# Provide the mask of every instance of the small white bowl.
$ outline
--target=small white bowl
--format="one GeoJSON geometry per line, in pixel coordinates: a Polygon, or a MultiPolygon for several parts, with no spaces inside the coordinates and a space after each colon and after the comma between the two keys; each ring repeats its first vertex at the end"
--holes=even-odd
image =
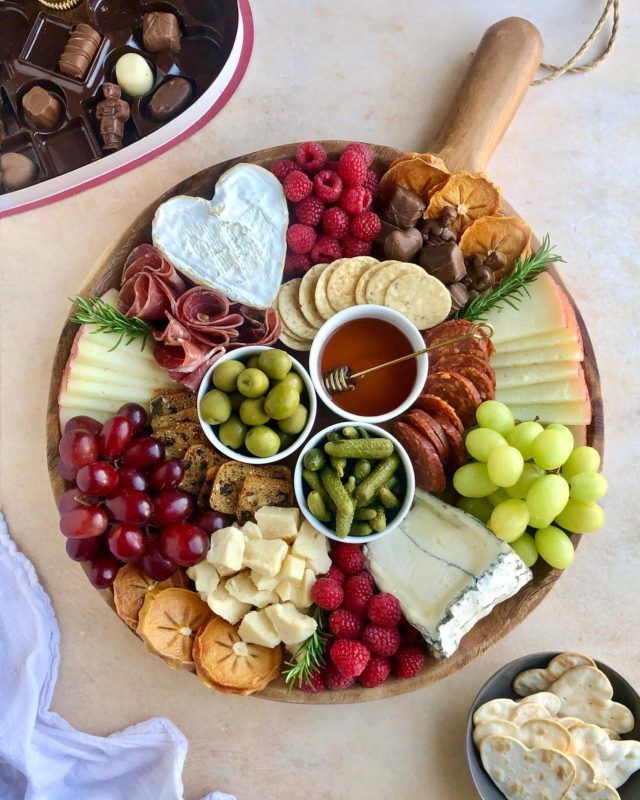
{"type": "Polygon", "coordinates": [[[292,369],[302,378],[308,399],[308,418],[305,427],[289,447],[279,451],[272,456],[263,458],[252,456],[228,447],[221,443],[212,425],[208,423],[201,417],[200,404],[204,395],[213,388],[211,374],[216,367],[228,360],[239,360],[245,363],[253,356],[274,348],[266,346],[248,346],[229,351],[214,363],[207,371],[202,381],[198,392],[197,401],[198,418],[205,435],[215,448],[230,459],[250,464],[262,465],[271,463],[285,459],[296,451],[309,435],[314,425],[317,411],[317,401],[315,392],[312,382],[308,373],[296,359],[292,357],[292,369]]]}
{"type": "Polygon", "coordinates": [[[329,538],[336,541],[361,544],[384,537],[390,533],[403,521],[411,507],[415,493],[415,477],[413,467],[406,451],[399,441],[387,431],[375,425],[364,422],[357,423],[362,427],[375,436],[387,438],[393,443],[400,458],[401,464],[405,474],[406,492],[399,511],[394,518],[383,531],[364,536],[347,536],[343,538],[339,537],[336,532],[315,518],[309,509],[306,500],[305,484],[302,475],[304,455],[311,449],[318,446],[329,432],[346,427],[349,423],[341,422],[325,428],[312,437],[306,444],[300,453],[297,460],[294,473],[294,489],[297,503],[303,515],[312,526],[329,538]]]}
{"type": "Polygon", "coordinates": [[[321,368],[321,358],[325,344],[338,328],[355,319],[364,318],[380,319],[391,324],[403,333],[409,341],[415,352],[426,346],[419,330],[407,317],[395,310],[376,305],[361,305],[347,308],[334,315],[320,328],[313,341],[309,356],[309,373],[319,397],[329,409],[342,418],[362,422],[378,423],[392,419],[406,410],[414,403],[424,386],[428,371],[428,355],[424,354],[416,357],[416,380],[413,388],[405,400],[398,406],[387,413],[371,416],[356,415],[343,409],[334,402],[325,388],[321,368]]]}

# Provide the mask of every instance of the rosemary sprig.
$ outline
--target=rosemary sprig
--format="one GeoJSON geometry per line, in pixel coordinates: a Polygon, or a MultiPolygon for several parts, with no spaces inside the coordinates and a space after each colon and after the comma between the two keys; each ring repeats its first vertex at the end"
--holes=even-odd
{"type": "Polygon", "coordinates": [[[522,298],[523,292],[529,295],[527,284],[533,281],[554,262],[564,262],[563,258],[554,253],[548,234],[545,234],[541,245],[535,254],[529,256],[525,259],[518,258],[512,271],[503,279],[501,283],[475,297],[463,308],[456,312],[455,318],[478,322],[485,321],[488,311],[505,303],[515,309],[522,298]]]}
{"type": "Polygon", "coordinates": [[[71,299],[78,310],[70,316],[70,321],[77,324],[94,324],[99,327],[92,333],[113,333],[119,337],[110,351],[115,350],[125,338],[127,346],[136,339],[142,338],[141,351],[145,346],[147,337],[151,334],[151,328],[142,320],[136,317],[129,318],[99,297],[92,297],[84,298],[79,295],[71,299]]]}
{"type": "Polygon", "coordinates": [[[294,656],[284,664],[287,668],[283,672],[289,693],[297,683],[298,688],[305,686],[312,686],[311,677],[324,666],[325,662],[324,654],[326,643],[329,637],[329,632],[326,626],[326,614],[322,609],[315,607],[314,616],[318,624],[316,631],[300,645],[294,656]]]}

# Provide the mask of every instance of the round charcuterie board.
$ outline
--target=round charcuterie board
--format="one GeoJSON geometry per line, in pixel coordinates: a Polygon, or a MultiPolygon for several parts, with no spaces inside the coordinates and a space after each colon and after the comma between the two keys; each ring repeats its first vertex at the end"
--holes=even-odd
{"type": "MultiPolygon", "coordinates": [[[[515,483],[507,480],[491,485],[485,493],[475,490],[465,491],[463,478],[457,479],[461,469],[455,470],[455,467],[460,467],[472,455],[476,460],[471,460],[475,467],[486,469],[468,443],[469,453],[464,452],[462,439],[455,427],[433,410],[435,403],[438,409],[445,409],[447,415],[454,406],[458,413],[453,412],[454,421],[468,432],[475,425],[475,409],[483,400],[495,397],[500,400],[503,396],[505,404],[513,403],[514,415],[518,421],[540,418],[542,422],[558,425],[566,431],[565,425],[570,426],[577,444],[593,448],[602,454],[604,445],[602,402],[598,371],[587,328],[554,266],[549,266],[538,280],[536,287],[544,286],[529,293],[522,293],[520,296],[529,298],[523,302],[538,303],[539,306],[556,305],[561,322],[526,313],[526,318],[530,320],[526,331],[510,327],[503,316],[495,320],[490,309],[486,313],[491,324],[494,323],[494,345],[486,342],[483,335],[479,354],[485,358],[485,369],[482,370],[482,360],[474,349],[462,348],[447,351],[448,361],[443,360],[437,369],[438,356],[432,356],[431,379],[438,379],[430,384],[427,377],[427,400],[411,407],[407,417],[398,413],[380,416],[385,418],[380,423],[382,426],[381,434],[375,432],[376,429],[370,427],[367,434],[365,420],[372,417],[364,414],[355,418],[364,425],[357,430],[359,433],[353,432],[356,439],[377,437],[374,445],[360,441],[344,446],[344,453],[374,452],[375,447],[380,447],[380,453],[371,458],[383,458],[383,455],[392,459],[395,446],[397,454],[408,454],[407,461],[399,460],[404,465],[398,469],[405,470],[399,481],[392,485],[400,497],[411,490],[410,472],[414,472],[418,489],[415,498],[411,495],[407,504],[413,506],[404,520],[401,517],[406,511],[396,511],[391,500],[386,512],[387,528],[394,527],[394,514],[400,530],[406,533],[411,524],[420,526],[425,520],[441,519],[443,526],[448,525],[453,537],[460,535],[464,552],[444,557],[433,552],[426,554],[442,563],[447,563],[447,568],[458,571],[453,578],[449,575],[444,580],[451,582],[451,600],[445,609],[444,618],[433,624],[437,634],[431,630],[431,624],[426,618],[433,613],[433,605],[429,607],[429,601],[421,599],[418,611],[409,591],[406,597],[402,586],[397,586],[397,569],[401,561],[396,558],[398,551],[393,546],[400,547],[401,533],[392,531],[379,541],[389,543],[386,546],[378,545],[375,532],[368,524],[366,527],[371,541],[366,546],[367,564],[379,591],[386,593],[384,596],[397,594],[404,617],[422,632],[430,647],[426,657],[420,656],[419,667],[414,674],[401,674],[411,669],[396,654],[393,675],[376,686],[373,683],[368,687],[364,681],[346,680],[344,688],[333,686],[336,691],[301,691],[295,688],[290,692],[282,676],[275,677],[278,673],[263,653],[267,662],[263,666],[265,680],[260,683],[256,696],[288,702],[306,702],[307,703],[361,702],[411,691],[440,680],[471,662],[516,626],[531,612],[554,586],[563,572],[550,564],[561,561],[553,553],[546,559],[543,543],[541,545],[539,558],[537,552],[534,560],[518,548],[513,552],[507,545],[508,542],[514,542],[517,536],[501,532],[498,524],[485,519],[495,532],[501,533],[499,539],[490,534],[475,518],[462,513],[457,509],[450,511],[456,503],[454,486],[459,495],[470,502],[474,497],[488,504],[483,495],[500,492],[504,495],[491,504],[497,507],[504,506],[503,500],[524,504],[524,493],[507,495],[504,490],[497,487],[510,487],[515,483]],[[531,355],[541,349],[547,354],[558,347],[568,349],[566,357],[560,363],[565,365],[567,373],[563,378],[557,364],[547,369],[547,357],[539,359],[531,355]],[[481,607],[484,599],[481,597],[483,591],[491,584],[491,597],[488,599],[493,610],[485,616],[477,611],[471,613],[470,603],[474,604],[474,608],[481,607]],[[523,384],[543,380],[554,388],[547,390],[543,397],[533,398],[530,387],[523,384]],[[516,374],[528,375],[531,370],[533,377],[504,384],[505,376],[516,374]],[[485,550],[486,536],[491,535],[495,552],[490,559],[485,550]],[[453,442],[462,445],[462,456],[458,462],[451,454],[454,452],[453,442]],[[465,418],[467,398],[477,398],[462,426],[460,419],[465,418]],[[445,463],[448,465],[446,485],[438,483],[445,463]],[[460,574],[471,576],[471,585],[463,587],[464,581],[460,583],[460,574]],[[584,387],[584,392],[578,401],[572,393],[584,387]],[[379,444],[391,431],[398,439],[390,438],[383,442],[384,448],[379,444]],[[463,389],[466,394],[464,404],[459,396],[463,389]],[[433,494],[443,497],[447,502],[434,499],[433,494]],[[420,513],[426,514],[418,519],[416,508],[422,509],[420,513]],[[486,391],[482,388],[489,378],[489,385],[486,391]],[[424,459],[425,449],[430,458],[424,459]],[[541,299],[535,292],[542,291],[541,299]],[[547,293],[552,299],[547,303],[547,293]],[[527,569],[531,560],[531,572],[527,569]],[[491,359],[488,358],[490,349],[492,351],[491,359]],[[540,378],[540,373],[544,373],[546,377],[540,378]],[[425,437],[430,441],[425,445],[425,437]],[[557,333],[566,327],[566,331],[557,333]],[[480,383],[473,383],[472,378],[480,383]]],[[[541,55],[537,31],[524,21],[512,19],[500,23],[487,33],[474,60],[474,64],[459,95],[451,115],[442,132],[438,146],[432,149],[446,162],[447,173],[441,173],[438,165],[442,163],[435,155],[426,158],[425,154],[404,154],[388,146],[370,145],[371,163],[368,165],[369,171],[374,171],[378,178],[392,174],[394,165],[419,162],[418,170],[425,169],[423,164],[446,176],[441,185],[431,185],[431,197],[426,198],[424,207],[427,215],[437,202],[437,195],[444,196],[449,207],[452,202],[443,191],[448,186],[451,191],[455,180],[464,183],[464,176],[471,176],[470,180],[481,181],[485,192],[491,195],[487,202],[494,202],[491,193],[495,190],[497,205],[489,213],[493,225],[496,219],[501,225],[504,220],[516,220],[511,223],[517,239],[526,224],[520,220],[513,208],[497,194],[496,188],[480,173],[505,129],[528,85],[532,73],[541,55]],[[510,46],[505,48],[503,43],[499,61],[495,61],[495,37],[502,39],[506,36],[510,46]],[[501,80],[501,70],[509,77],[501,80]]],[[[166,202],[177,197],[220,198],[222,176],[239,174],[233,170],[237,165],[254,164],[277,173],[273,163],[300,158],[299,144],[290,144],[257,152],[212,166],[177,185],[144,210],[99,260],[80,289],[81,297],[101,297],[110,290],[121,290],[120,298],[124,297],[123,270],[131,270],[133,264],[135,273],[136,258],[129,258],[133,251],[140,258],[140,253],[148,255],[148,251],[138,249],[152,241],[157,245],[163,240],[162,256],[160,256],[160,270],[168,266],[173,269],[172,265],[168,262],[167,253],[173,253],[171,237],[160,230],[158,210],[174,208],[166,202]]],[[[417,257],[416,252],[400,261],[412,266],[409,269],[399,269],[398,275],[394,272],[392,290],[387,288],[387,294],[383,296],[387,308],[398,314],[399,309],[406,308],[406,316],[420,329],[426,343],[433,343],[437,338],[444,317],[451,316],[451,304],[454,299],[451,279],[441,281],[431,276],[439,274],[430,261],[428,266],[425,255],[425,263],[421,262],[419,267],[414,265],[417,257]],[[429,290],[429,298],[441,296],[438,293],[443,291],[442,286],[449,286],[445,292],[448,306],[436,322],[428,315],[440,312],[435,300],[425,300],[426,290],[416,299],[409,297],[406,289],[414,289],[410,279],[419,271],[417,287],[423,287],[423,273],[428,273],[428,279],[439,285],[432,292],[431,283],[424,284],[429,290]]],[[[52,487],[58,501],[69,487],[59,472],[60,460],[59,452],[66,452],[64,443],[61,444],[61,420],[64,425],[70,419],[71,411],[65,407],[65,403],[72,403],[64,398],[69,396],[73,375],[68,371],[75,355],[83,346],[78,334],[78,326],[72,321],[66,323],[60,337],[52,371],[47,423],[48,461],[52,487]]],[[[281,338],[276,346],[288,352],[301,364],[302,371],[308,369],[314,379],[314,358],[322,360],[324,354],[315,355],[311,342],[321,330],[330,326],[322,315],[316,328],[308,321],[314,319],[314,314],[299,316],[300,310],[294,302],[291,314],[302,320],[292,331],[291,326],[296,322],[286,312],[289,309],[288,301],[281,299],[284,296],[280,292],[276,303],[281,325],[272,338],[269,337],[272,324],[266,311],[260,327],[260,337],[256,333],[254,341],[272,345],[279,334],[281,338]],[[307,339],[304,336],[308,328],[311,331],[307,339]]],[[[523,265],[530,264],[546,247],[545,243],[528,235],[515,256],[504,249],[504,260],[494,267],[494,276],[490,279],[495,285],[504,285],[510,274],[514,274],[523,265]]],[[[369,257],[372,245],[362,246],[359,255],[352,251],[342,255],[341,266],[346,285],[350,285],[357,298],[357,282],[353,273],[358,272],[361,275],[368,268],[376,269],[373,259],[369,257]],[[366,263],[361,262],[364,256],[366,263]]],[[[300,434],[307,441],[316,437],[325,427],[339,422],[348,427],[348,413],[337,416],[322,401],[322,394],[318,398],[318,415],[309,431],[306,430],[302,434],[300,429],[294,431],[295,435],[300,434]]],[[[290,466],[296,475],[296,499],[303,498],[298,504],[305,518],[314,519],[310,511],[311,501],[304,487],[304,478],[298,487],[299,446],[306,447],[302,440],[294,441],[294,454],[286,459],[284,465],[290,466]]],[[[469,230],[474,223],[473,211],[468,210],[472,203],[465,203],[465,197],[458,197],[457,209],[458,229],[451,240],[464,249],[465,231],[469,230]],[[468,212],[469,219],[464,219],[468,212]]],[[[324,531],[328,527],[328,536],[338,538],[336,530],[339,530],[341,505],[335,500],[347,496],[342,494],[344,486],[329,491],[330,500],[336,504],[335,519],[329,514],[326,519],[326,526],[318,524],[316,527],[324,531]]],[[[348,149],[348,141],[324,141],[317,144],[327,158],[329,165],[338,163],[338,171],[340,172],[341,155],[348,149]]],[[[205,625],[201,620],[197,623],[206,629],[206,636],[200,631],[194,649],[201,654],[207,645],[213,650],[224,637],[221,632],[211,629],[212,621],[205,625]]],[[[544,454],[530,464],[530,469],[538,470],[541,477],[553,476],[566,483],[558,474],[561,463],[567,460],[568,451],[556,465],[552,457],[545,462],[544,454]]],[[[229,688],[231,678],[211,678],[211,672],[203,679],[209,686],[240,694],[253,693],[258,683],[247,684],[248,688],[240,690],[229,688]]],[[[247,571],[252,569],[252,574],[256,572],[255,563],[260,581],[265,578],[264,585],[257,585],[258,593],[265,595],[275,588],[275,584],[267,584],[268,572],[261,572],[260,564],[247,559],[246,552],[242,566],[247,571]]],[[[220,578],[228,584],[235,577],[234,573],[240,575],[240,566],[234,568],[220,556],[221,561],[208,559],[217,565],[216,584],[220,578]]],[[[291,282],[297,268],[301,276],[311,263],[289,257],[285,264],[284,286],[291,282]]],[[[342,440],[336,442],[337,449],[331,450],[332,438],[322,439],[316,448],[324,446],[333,467],[339,471],[335,462],[340,460],[342,440]]],[[[286,538],[277,540],[286,555],[292,562],[303,558],[301,545],[296,551],[295,532],[293,546],[290,539],[285,547],[286,538]]],[[[247,307],[251,305],[244,297],[228,293],[243,304],[226,306],[227,322],[233,314],[245,315],[246,326],[247,307]]],[[[192,251],[188,271],[184,272],[197,286],[185,293],[197,291],[206,282],[198,278],[196,268],[192,266],[200,257],[192,251]]],[[[193,411],[197,411],[207,437],[214,447],[219,443],[215,426],[212,425],[207,433],[207,425],[203,422],[203,397],[197,410],[194,405],[193,411]]],[[[152,623],[152,613],[145,614],[145,633],[141,634],[140,621],[138,630],[149,649],[159,652],[151,634],[147,631],[152,623]]],[[[398,185],[389,187],[390,180],[385,177],[380,185],[380,203],[392,204],[389,194],[398,190],[398,185]]],[[[425,237],[424,250],[427,245],[436,244],[445,247],[447,238],[442,232],[446,227],[441,216],[432,218],[440,225],[437,241],[428,242],[425,237]]],[[[180,371],[172,361],[173,370],[169,369],[168,373],[175,380],[181,381],[192,390],[199,388],[188,383],[191,379],[180,371]]],[[[132,292],[136,309],[143,308],[151,296],[148,288],[141,300],[139,284],[132,292]]],[[[189,576],[192,577],[201,598],[207,597],[207,590],[203,588],[202,577],[190,567],[189,576]]],[[[134,627],[118,607],[118,603],[114,605],[113,590],[106,589],[102,592],[109,605],[118,611],[132,629],[134,627]]],[[[188,656],[174,656],[172,666],[192,667],[190,646],[188,656]]],[[[208,601],[211,608],[215,606],[215,622],[223,620],[220,625],[228,625],[226,618],[227,610],[208,601]]],[[[473,321],[447,322],[451,330],[462,334],[473,321]]],[[[368,627],[375,626],[378,616],[361,608],[360,618],[369,615],[368,627]]],[[[432,580],[434,585],[441,578],[429,572],[425,564],[424,581],[426,586],[432,580]]],[[[386,264],[398,264],[398,259],[389,259],[387,251],[388,239],[384,240],[385,254],[379,256],[382,261],[386,256],[386,264]]],[[[466,296],[466,303],[473,302],[473,297],[486,297],[486,288],[466,296]]],[[[406,650],[407,653],[416,646],[408,638],[401,646],[398,653],[406,650]]],[[[193,607],[190,612],[195,620],[199,613],[210,615],[204,603],[201,610],[193,607]]],[[[243,602],[247,606],[247,611],[254,605],[258,611],[252,611],[252,614],[258,614],[261,611],[260,601],[243,602]]],[[[275,605],[292,605],[288,595],[281,594],[275,605]]],[[[411,226],[392,226],[388,235],[400,233],[411,226]]],[[[538,530],[549,525],[557,517],[563,516],[556,511],[544,526],[541,521],[538,530]]],[[[266,506],[286,506],[292,504],[280,501],[267,501],[266,506]]],[[[273,491],[277,489],[283,474],[276,474],[273,481],[273,491]]],[[[253,518],[261,528],[265,515],[259,517],[260,507],[253,518]]],[[[500,250],[498,245],[484,250],[486,257],[500,250]]],[[[214,385],[206,382],[212,380],[208,371],[203,380],[206,390],[214,385]]],[[[258,538],[274,539],[278,536],[267,532],[263,527],[264,538],[258,533],[258,538]]],[[[180,273],[181,256],[176,252],[176,256],[172,258],[180,273]]],[[[348,313],[349,309],[354,304],[345,300],[341,313],[348,313]]],[[[126,392],[120,396],[123,404],[126,400],[140,402],[136,397],[127,397],[126,392]]],[[[224,191],[231,192],[229,177],[224,178],[224,191]]],[[[403,166],[399,172],[409,175],[410,182],[414,173],[403,166]]],[[[245,533],[245,541],[242,546],[247,548],[253,535],[245,533]]],[[[339,292],[333,291],[336,305],[342,303],[339,292]]],[[[98,403],[87,408],[99,408],[101,412],[109,407],[98,403]]],[[[185,591],[179,587],[185,584],[173,584],[174,588],[162,591],[185,591]]],[[[221,511],[228,510],[224,504],[215,506],[212,499],[212,507],[221,511]]],[[[225,635],[238,638],[236,630],[226,631],[225,635]]],[[[257,647],[256,639],[244,639],[249,641],[248,647],[257,647]]],[[[302,398],[305,392],[315,393],[314,388],[302,388],[302,398]]],[[[155,336],[166,347],[167,337],[155,336]]],[[[350,518],[353,520],[354,510],[361,506],[354,502],[350,518]]],[[[315,558],[307,552],[307,567],[315,558]]],[[[280,633],[279,620],[272,621],[276,630],[280,633]]],[[[313,306],[316,314],[322,310],[322,304],[313,306]]],[[[194,656],[199,676],[202,677],[196,654],[194,656]]],[[[574,548],[581,536],[572,536],[574,548]]],[[[195,606],[200,602],[196,592],[193,592],[195,606]]],[[[175,225],[169,224],[164,230],[175,230],[175,225]]],[[[248,518],[238,514],[239,524],[248,518]]],[[[321,575],[326,572],[326,566],[316,571],[321,575]]],[[[258,647],[258,650],[273,653],[266,647],[258,647]]],[[[367,240],[363,232],[359,247],[367,240]]],[[[470,505],[461,507],[475,514],[470,505]]],[[[236,641],[232,648],[239,644],[242,649],[246,644],[236,641]]],[[[566,531],[572,532],[572,523],[567,524],[566,531]]],[[[461,286],[465,285],[461,277],[456,282],[461,286]]],[[[455,220],[448,230],[456,230],[455,220]]],[[[529,520],[528,512],[521,534],[529,520]]],[[[402,192],[408,188],[406,184],[400,186],[402,192]]],[[[309,414],[316,403],[309,404],[309,414]]],[[[276,642],[286,642],[286,635],[276,642]]],[[[420,194],[413,191],[417,187],[411,183],[413,194],[420,194]]],[[[265,282],[272,279],[266,272],[265,282]]],[[[532,459],[531,452],[525,460],[528,462],[532,459]]],[[[178,293],[185,291],[184,282],[178,293]]],[[[366,514],[355,519],[368,519],[366,514]]],[[[153,400],[151,401],[151,413],[154,413],[153,400]]],[[[340,547],[331,541],[331,548],[340,547]]],[[[191,629],[184,624],[180,630],[191,629]]],[[[433,232],[425,234],[423,229],[422,236],[430,236],[433,232]]],[[[214,367],[215,359],[211,361],[210,369],[214,367]]],[[[377,645],[371,645],[374,655],[377,645]]],[[[215,669],[210,664],[204,670],[215,669]]],[[[502,436],[496,432],[500,425],[495,426],[496,436],[502,436]]],[[[217,401],[223,402],[224,398],[217,397],[217,401]]],[[[354,499],[359,497],[355,488],[354,499]]],[[[304,468],[309,464],[305,457],[304,468]]],[[[338,603],[326,608],[336,608],[338,603]]],[[[314,261],[322,263],[318,256],[314,261]]],[[[385,657],[381,655],[379,661],[384,661],[385,657]]],[[[285,178],[285,193],[288,191],[285,178]]],[[[353,541],[353,536],[349,536],[348,541],[353,541]]],[[[334,263],[336,259],[325,259],[334,263]]],[[[354,645],[348,645],[346,649],[353,648],[354,645]]],[[[382,246],[374,243],[373,248],[382,246]]],[[[338,480],[334,474],[331,480],[338,480]]],[[[355,528],[348,529],[355,534],[355,528]]],[[[479,184],[474,184],[474,192],[479,184]]],[[[434,251],[429,251],[429,259],[434,251]]],[[[104,442],[101,452],[105,452],[104,442]]],[[[349,463],[349,458],[341,459],[349,463]]],[[[193,623],[194,630],[199,626],[193,623]]],[[[372,306],[381,307],[373,302],[372,306]]],[[[569,541],[564,533],[560,534],[569,541]]],[[[486,213],[481,219],[487,219],[486,213]]],[[[162,359],[156,359],[162,365],[162,359]]],[[[424,388],[420,398],[424,397],[424,388]]],[[[522,463],[518,475],[522,472],[522,463]]],[[[93,567],[87,567],[89,573],[93,567]]],[[[367,658],[371,655],[367,649],[367,658]]],[[[225,393],[218,390],[218,395],[225,393]]],[[[342,240],[346,250],[345,239],[342,240]]],[[[363,533],[364,528],[357,529],[363,533]]],[[[464,318],[463,314],[455,315],[464,318]]],[[[169,223],[173,223],[169,215],[169,223]]],[[[313,227],[309,225],[297,227],[313,227]]],[[[327,352],[328,344],[323,352],[327,352]]],[[[386,628],[382,623],[379,627],[386,628]]],[[[300,221],[300,211],[297,219],[300,221]]],[[[295,220],[290,220],[290,226],[295,220]]],[[[343,637],[349,642],[349,637],[343,637]]],[[[336,403],[341,404],[335,397],[336,403]]],[[[327,269],[331,270],[331,263],[327,269]]],[[[166,357],[174,353],[167,353],[166,357]]],[[[279,429],[285,431],[284,426],[279,429]]],[[[355,426],[350,429],[356,431],[355,426]]],[[[157,434],[156,428],[152,431],[157,434]]],[[[288,588],[291,589],[291,580],[288,588]]],[[[377,191],[377,180],[376,180],[377,191]]]]}

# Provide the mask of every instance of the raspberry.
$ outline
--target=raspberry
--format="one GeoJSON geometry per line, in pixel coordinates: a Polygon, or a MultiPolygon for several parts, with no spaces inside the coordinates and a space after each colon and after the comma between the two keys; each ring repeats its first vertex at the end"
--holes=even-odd
{"type": "Polygon", "coordinates": [[[344,594],[343,607],[357,614],[362,617],[366,616],[366,610],[369,602],[373,594],[373,589],[367,577],[363,575],[356,575],[348,578],[345,583],[344,594]]]}
{"type": "Polygon", "coordinates": [[[331,203],[337,201],[341,194],[343,189],[343,183],[336,171],[325,169],[314,176],[313,183],[313,189],[315,196],[325,203],[331,203]]]}
{"type": "Polygon", "coordinates": [[[400,629],[401,639],[403,644],[413,644],[419,641],[421,636],[420,632],[404,619],[400,625],[399,631],[400,629]]]}
{"type": "Polygon", "coordinates": [[[339,207],[335,206],[325,210],[322,216],[322,226],[324,233],[336,239],[341,239],[347,234],[349,227],[349,215],[339,207]]]}
{"type": "Polygon", "coordinates": [[[292,202],[298,202],[302,200],[311,193],[313,184],[307,175],[299,169],[297,169],[287,174],[283,182],[284,193],[288,200],[292,202]]]}
{"type": "Polygon", "coordinates": [[[331,660],[341,674],[348,678],[354,678],[361,674],[367,665],[370,658],[370,653],[367,647],[359,641],[352,640],[338,639],[333,642],[330,651],[331,660]]]}
{"type": "Polygon", "coordinates": [[[272,163],[269,170],[277,177],[279,181],[283,182],[286,176],[291,172],[299,169],[298,165],[293,161],[289,159],[281,159],[272,163]]]}
{"type": "Polygon", "coordinates": [[[337,173],[338,161],[334,159],[335,160],[328,160],[325,165],[325,169],[333,171],[337,173]]]}
{"type": "Polygon", "coordinates": [[[358,575],[364,577],[367,581],[371,587],[372,590],[375,591],[375,583],[373,578],[371,574],[366,569],[361,571],[358,575]]]}
{"type": "Polygon", "coordinates": [[[329,629],[335,638],[346,639],[359,639],[363,625],[362,620],[354,613],[345,609],[339,608],[331,613],[328,618],[328,623],[329,629]]]}
{"type": "Polygon", "coordinates": [[[348,688],[353,685],[355,679],[346,677],[340,673],[333,663],[329,663],[326,667],[324,673],[325,687],[330,690],[340,690],[348,688]]]}
{"type": "Polygon", "coordinates": [[[395,655],[395,674],[400,678],[404,679],[413,677],[419,673],[425,661],[425,655],[423,650],[419,647],[415,645],[407,645],[400,648],[395,655]]]}
{"type": "Polygon", "coordinates": [[[369,620],[376,625],[390,628],[398,626],[402,617],[400,605],[396,597],[389,593],[380,593],[372,598],[368,606],[367,612],[369,620]]]}
{"type": "Polygon", "coordinates": [[[364,557],[361,548],[355,544],[338,542],[333,544],[330,553],[333,564],[346,576],[350,576],[355,575],[363,570],[364,566],[364,557]]]}
{"type": "Polygon", "coordinates": [[[337,582],[341,585],[343,585],[345,581],[345,576],[341,570],[333,564],[327,572],[325,577],[331,578],[337,582]]]}
{"type": "Polygon", "coordinates": [[[337,259],[342,257],[342,250],[339,242],[335,239],[326,235],[322,235],[317,238],[316,242],[312,248],[310,255],[312,263],[329,263],[337,259]]]}
{"type": "Polygon", "coordinates": [[[362,635],[361,640],[369,649],[374,654],[380,656],[393,656],[401,645],[401,638],[399,632],[396,628],[387,628],[371,624],[367,624],[364,628],[362,635]]]}
{"type": "Polygon", "coordinates": [[[340,607],[344,597],[343,588],[339,583],[329,578],[319,578],[313,585],[311,589],[311,596],[316,605],[322,609],[332,611],[340,607]]]}
{"type": "Polygon", "coordinates": [[[324,673],[321,671],[317,671],[310,674],[308,682],[304,681],[300,687],[296,682],[297,687],[306,692],[320,692],[325,690],[326,686],[324,673]]]}
{"type": "Polygon", "coordinates": [[[365,256],[370,254],[372,249],[372,243],[363,241],[354,237],[355,236],[347,235],[342,241],[342,245],[343,255],[346,257],[365,256]]]}
{"type": "Polygon", "coordinates": [[[286,238],[288,247],[293,253],[300,254],[304,254],[310,252],[316,241],[317,235],[313,227],[306,225],[297,223],[290,226],[287,231],[286,238]]]}
{"type": "Polygon", "coordinates": [[[366,242],[371,242],[376,239],[381,229],[381,221],[377,214],[370,211],[366,211],[357,215],[351,219],[350,228],[350,233],[355,237],[366,242]]]}
{"type": "Polygon", "coordinates": [[[376,196],[378,192],[378,178],[376,174],[373,170],[368,170],[368,171],[363,182],[363,187],[367,189],[371,193],[372,197],[376,196]]]}
{"type": "Polygon", "coordinates": [[[308,254],[299,254],[288,251],[285,258],[284,269],[285,274],[289,277],[294,277],[307,271],[311,266],[311,261],[308,254]]]}
{"type": "Polygon", "coordinates": [[[323,147],[318,142],[306,142],[299,146],[296,153],[296,160],[299,166],[307,173],[313,174],[321,170],[324,166],[327,160],[327,154],[323,147]]]}
{"type": "Polygon", "coordinates": [[[346,186],[361,186],[367,171],[367,165],[361,155],[355,150],[346,148],[338,160],[338,173],[346,186]]]}
{"type": "Polygon", "coordinates": [[[295,205],[294,209],[296,218],[299,223],[315,227],[320,223],[325,206],[317,197],[309,196],[304,199],[295,205]]]}
{"type": "Polygon", "coordinates": [[[354,216],[363,212],[372,204],[372,194],[362,186],[345,189],[340,196],[338,201],[341,208],[345,210],[350,215],[354,216]]]}
{"type": "Polygon", "coordinates": [[[352,142],[346,147],[344,152],[353,151],[357,153],[362,159],[367,167],[370,165],[373,159],[373,152],[369,146],[363,143],[357,142],[352,142]]]}
{"type": "Polygon", "coordinates": [[[392,667],[391,662],[388,658],[372,657],[364,670],[358,678],[358,682],[366,688],[373,688],[383,683],[389,675],[392,667]]]}

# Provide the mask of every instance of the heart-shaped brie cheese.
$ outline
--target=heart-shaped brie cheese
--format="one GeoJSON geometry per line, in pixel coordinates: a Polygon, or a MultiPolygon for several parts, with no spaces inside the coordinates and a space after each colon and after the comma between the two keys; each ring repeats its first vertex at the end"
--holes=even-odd
{"type": "Polygon", "coordinates": [[[255,307],[264,308],[270,306],[275,299],[282,279],[288,221],[286,198],[279,182],[272,173],[254,164],[239,164],[223,174],[217,182],[212,201],[200,197],[178,196],[166,201],[157,209],[152,226],[153,245],[183,274],[198,284],[221,290],[230,299],[255,307]]]}

